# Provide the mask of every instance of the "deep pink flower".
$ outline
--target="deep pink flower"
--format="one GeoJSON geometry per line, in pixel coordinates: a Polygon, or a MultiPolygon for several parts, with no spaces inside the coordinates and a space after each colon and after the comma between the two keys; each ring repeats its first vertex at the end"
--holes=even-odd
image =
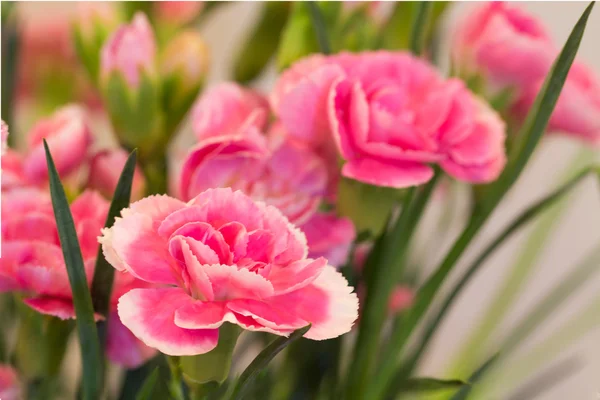
{"type": "MultiPolygon", "coordinates": [[[[112,198],[119,179],[120,175],[128,157],[128,153],[119,147],[118,149],[103,150],[96,153],[92,158],[90,164],[90,169],[87,188],[99,191],[104,196],[108,198],[112,198]]],[[[145,185],[144,177],[140,168],[136,165],[132,186],[131,200],[137,200],[144,196],[145,185]]]]}
{"type": "Polygon", "coordinates": [[[49,117],[38,122],[29,133],[29,150],[23,162],[23,173],[31,183],[38,184],[46,181],[48,177],[46,159],[43,144],[43,138],[47,141],[59,174],[63,177],[77,171],[88,158],[88,150],[92,142],[92,136],[85,111],[78,105],[69,105],[61,108],[49,117]]]}
{"type": "Polygon", "coordinates": [[[2,173],[0,181],[1,181],[1,189],[3,193],[14,188],[28,186],[29,184],[23,172],[23,159],[21,155],[9,148],[1,157],[1,169],[2,173]]]}
{"type": "Polygon", "coordinates": [[[189,153],[183,165],[180,181],[180,195],[185,200],[189,200],[209,188],[228,187],[242,191],[254,199],[263,201],[280,209],[286,217],[296,224],[300,224],[312,215],[318,207],[325,193],[327,184],[327,172],[321,159],[308,149],[289,140],[282,136],[271,136],[268,140],[250,126],[246,132],[234,135],[215,137],[201,141],[189,153]]]}
{"type": "MultiPolygon", "coordinates": [[[[69,280],[60,245],[50,198],[48,193],[34,188],[18,188],[2,194],[2,257],[0,261],[0,292],[18,291],[25,294],[24,302],[36,311],[63,319],[75,318],[75,314],[69,280]]],[[[116,273],[111,301],[112,312],[108,319],[107,353],[111,361],[129,367],[135,367],[141,364],[154,354],[154,350],[148,348],[136,339],[119,321],[115,311],[118,298],[125,292],[138,287],[150,287],[148,283],[136,279],[129,274],[116,273]]],[[[86,275],[90,285],[99,245],[97,239],[105,222],[109,203],[94,191],[86,191],[72,203],[71,209],[85,265],[86,275]]]]}
{"type": "Polygon", "coordinates": [[[313,258],[324,257],[328,260],[329,264],[338,267],[342,266],[347,260],[349,251],[357,233],[352,222],[349,218],[342,217],[338,217],[333,213],[316,212],[306,223],[300,226],[307,238],[307,242],[309,250],[309,257],[313,258]]]}
{"type": "Polygon", "coordinates": [[[101,74],[105,79],[114,71],[121,73],[129,85],[134,88],[137,88],[141,80],[140,73],[153,74],[155,70],[156,44],[154,34],[146,16],[143,13],[139,12],[135,14],[131,23],[122,26],[104,43],[101,54],[101,74]]]}
{"type": "Polygon", "coordinates": [[[304,336],[317,340],[332,338],[349,331],[357,315],[358,301],[344,278],[324,259],[307,259],[306,239],[276,208],[253,201],[241,192],[228,189],[209,189],[187,203],[165,196],[152,196],[132,204],[115,223],[112,228],[104,230],[100,239],[106,259],[117,269],[126,271],[142,280],[167,286],[158,288],[132,290],[120,297],[118,310],[122,323],[148,345],[168,355],[189,355],[206,353],[217,346],[220,325],[225,322],[235,323],[245,329],[285,335],[310,323],[312,327],[304,336]]]}
{"type": "Polygon", "coordinates": [[[20,385],[16,371],[12,367],[8,365],[0,365],[0,399],[5,400],[20,400],[22,396],[20,385]]]}
{"type": "Polygon", "coordinates": [[[547,73],[557,53],[549,35],[539,21],[519,8],[502,2],[488,2],[476,7],[457,25],[458,29],[453,38],[452,52],[454,65],[459,71],[461,75],[470,75],[476,73],[483,75],[493,87],[512,85],[522,86],[530,83],[532,79],[536,80],[547,73]]]}
{"type": "Polygon", "coordinates": [[[234,83],[221,83],[209,89],[201,95],[193,106],[191,113],[192,117],[192,128],[196,137],[200,140],[210,137],[224,135],[229,135],[244,132],[250,127],[255,127],[262,132],[266,126],[267,118],[269,114],[269,106],[267,100],[257,92],[242,87],[234,83]]]}
{"type": "MultiPolygon", "coordinates": [[[[549,122],[547,130],[551,132],[566,133],[596,145],[600,145],[600,81],[594,73],[582,63],[575,62],[572,66],[558,101],[549,122]]],[[[543,77],[525,89],[514,107],[515,114],[524,119],[533,103],[543,82],[543,77]]]]}

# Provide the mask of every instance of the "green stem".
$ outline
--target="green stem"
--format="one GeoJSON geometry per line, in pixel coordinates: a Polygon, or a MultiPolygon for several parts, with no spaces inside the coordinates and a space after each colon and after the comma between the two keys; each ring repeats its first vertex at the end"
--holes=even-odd
{"type": "Polygon", "coordinates": [[[140,164],[146,179],[146,195],[165,194],[168,192],[168,163],[165,150],[162,154],[152,157],[144,158],[140,157],[140,164]]]}
{"type": "MultiPolygon", "coordinates": [[[[388,233],[384,232],[374,247],[366,263],[365,270],[367,285],[367,295],[360,323],[358,337],[354,350],[354,360],[350,367],[347,384],[348,388],[346,395],[351,399],[364,399],[377,358],[381,332],[387,315],[387,303],[394,287],[401,278],[407,258],[407,252],[412,236],[440,174],[436,172],[435,176],[424,186],[420,188],[411,188],[406,195],[400,215],[394,227],[388,233]]],[[[385,358],[395,360],[396,354],[386,353],[385,358]]]]}
{"type": "MultiPolygon", "coordinates": [[[[450,376],[462,377],[467,375],[481,361],[481,357],[486,353],[492,334],[504,319],[508,311],[517,299],[541,255],[543,250],[568,207],[568,198],[564,198],[552,206],[536,224],[534,229],[524,243],[511,271],[507,273],[488,309],[478,326],[473,329],[468,339],[464,343],[455,357],[454,362],[448,372],[450,376]]],[[[594,159],[594,153],[585,148],[574,156],[567,169],[559,181],[562,184],[570,180],[586,165],[594,159]]]]}

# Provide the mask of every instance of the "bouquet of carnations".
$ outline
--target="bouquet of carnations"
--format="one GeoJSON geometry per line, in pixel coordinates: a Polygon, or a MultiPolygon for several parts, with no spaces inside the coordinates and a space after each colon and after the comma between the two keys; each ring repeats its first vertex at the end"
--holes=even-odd
{"type": "Polygon", "coordinates": [[[540,22],[515,4],[480,3],[449,28],[442,23],[453,6],[450,2],[265,2],[230,63],[232,81],[206,84],[211,65],[210,48],[199,31],[234,4],[211,2],[123,2],[72,3],[67,9],[27,12],[26,5],[2,2],[2,157],[0,293],[0,399],[299,399],[338,400],[533,398],[570,374],[572,362],[559,360],[560,351],[600,324],[600,298],[596,298],[535,346],[521,346],[596,272],[600,263],[600,246],[588,254],[575,254],[565,277],[530,306],[510,330],[499,329],[531,275],[539,254],[564,210],[568,193],[587,177],[600,178],[591,149],[600,143],[600,78],[575,57],[593,4],[586,7],[561,50],[540,22]],[[536,224],[480,321],[463,321],[463,342],[446,370],[423,374],[421,366],[440,327],[467,286],[505,242],[529,224],[536,224]],[[540,142],[556,131],[584,143],[562,178],[541,197],[504,222],[500,231],[482,239],[480,232],[521,175],[540,142]]]}

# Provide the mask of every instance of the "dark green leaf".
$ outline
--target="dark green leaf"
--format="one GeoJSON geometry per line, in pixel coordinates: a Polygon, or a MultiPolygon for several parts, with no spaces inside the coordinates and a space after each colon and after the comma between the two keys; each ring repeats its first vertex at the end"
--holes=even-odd
{"type": "Polygon", "coordinates": [[[102,391],[99,385],[102,368],[99,342],[94,319],[94,312],[90,293],[87,282],[84,265],[72,216],[66,196],[47,144],[44,139],[44,144],[47,162],[51,197],[62,250],[72,292],[75,311],[77,328],[80,342],[83,368],[83,400],[99,399],[102,391]]]}
{"type": "Polygon", "coordinates": [[[310,325],[295,331],[288,337],[280,337],[271,342],[251,363],[240,376],[235,386],[235,388],[230,398],[234,400],[240,400],[245,398],[244,396],[251,387],[253,382],[260,372],[267,367],[270,361],[280,352],[293,342],[300,338],[310,329],[310,325]]]}
{"type": "Polygon", "coordinates": [[[309,8],[310,15],[320,49],[323,54],[331,54],[331,47],[327,32],[327,27],[325,21],[321,12],[319,8],[314,1],[309,1],[305,4],[309,8]]]}
{"type": "Polygon", "coordinates": [[[518,141],[501,176],[491,187],[485,202],[476,210],[468,224],[438,268],[419,290],[412,307],[397,323],[403,326],[400,334],[393,338],[386,352],[388,356],[382,366],[376,381],[372,386],[373,391],[383,391],[393,377],[397,362],[396,357],[400,353],[412,332],[429,307],[446,278],[469,245],[476,234],[487,220],[495,208],[512,186],[521,173],[543,134],[566,79],[568,73],[580,44],[593,3],[591,3],[586,9],[574,28],[561,52],[548,75],[534,103],[518,136],[518,141]]]}
{"type": "Polygon", "coordinates": [[[433,2],[425,1],[420,1],[417,6],[417,8],[412,25],[410,44],[410,50],[416,55],[421,55],[425,44],[428,28],[429,19],[433,5],[433,2]]]}
{"type": "MultiPolygon", "coordinates": [[[[106,317],[108,314],[114,276],[114,269],[105,259],[101,248],[99,248],[91,288],[91,294],[95,311],[106,317]]],[[[122,209],[127,208],[130,202],[132,185],[136,164],[137,151],[135,149],[129,156],[124,166],[116,187],[105,224],[105,228],[110,228],[114,224],[115,218],[119,216],[122,209]]]]}
{"type": "Polygon", "coordinates": [[[441,380],[433,378],[422,378],[418,377],[416,378],[410,378],[404,381],[400,388],[400,392],[419,392],[417,393],[451,390],[461,389],[464,386],[469,386],[469,383],[459,380],[441,380]]]}
{"type": "Polygon", "coordinates": [[[148,376],[139,392],[136,396],[136,400],[149,400],[153,398],[154,390],[159,378],[159,370],[157,366],[149,376],[148,376]]]}

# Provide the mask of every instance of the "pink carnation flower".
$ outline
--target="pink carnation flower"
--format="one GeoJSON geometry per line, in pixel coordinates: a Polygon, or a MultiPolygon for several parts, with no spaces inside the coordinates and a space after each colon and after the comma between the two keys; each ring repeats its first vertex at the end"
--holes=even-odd
{"type": "Polygon", "coordinates": [[[317,340],[332,338],[348,332],[357,316],[358,300],[345,279],[324,259],[307,259],[306,239],[277,209],[252,200],[241,192],[228,189],[210,189],[186,203],[167,196],[152,196],[132,204],[115,223],[112,228],[104,230],[100,239],[106,259],[117,269],[127,271],[139,279],[166,286],[159,288],[134,289],[121,296],[118,307],[120,319],[140,340],[168,355],[191,355],[209,352],[217,345],[220,326],[227,321],[248,330],[269,332],[284,336],[299,328],[312,324],[305,337],[317,340]]]}
{"type": "MultiPolygon", "coordinates": [[[[38,312],[64,319],[75,318],[75,314],[70,285],[61,249],[50,198],[47,193],[33,188],[20,188],[2,194],[2,257],[0,261],[0,292],[17,291],[25,294],[24,302],[38,312]]],[[[71,209],[85,265],[87,280],[91,285],[98,247],[97,238],[104,224],[108,210],[108,202],[95,192],[86,191],[72,203],[71,209]]],[[[154,354],[154,350],[148,348],[134,337],[121,323],[113,310],[108,319],[107,354],[112,361],[128,367],[139,366],[154,354]]],[[[115,277],[112,299],[112,309],[116,310],[116,303],[121,294],[135,287],[149,287],[147,283],[136,279],[127,274],[118,273],[115,277]]],[[[97,314],[96,319],[103,318],[97,314]]]]}
{"type": "Polygon", "coordinates": [[[189,200],[209,188],[230,187],[236,190],[240,190],[254,199],[263,201],[280,209],[286,217],[296,224],[300,224],[312,215],[318,207],[326,190],[327,182],[327,172],[321,159],[309,150],[281,136],[271,136],[269,140],[250,127],[247,132],[235,135],[215,137],[201,141],[188,155],[183,165],[180,181],[180,194],[184,200],[189,200]]]}
{"type": "Polygon", "coordinates": [[[201,140],[209,137],[234,134],[246,131],[250,126],[262,131],[266,126],[269,109],[268,101],[257,92],[242,87],[234,83],[221,83],[204,92],[193,105],[191,113],[192,123],[192,128],[196,137],[201,140]]]}
{"type": "Polygon", "coordinates": [[[101,53],[101,74],[105,79],[114,71],[120,72],[131,87],[137,88],[141,80],[140,73],[154,73],[155,69],[156,45],[152,28],[146,16],[143,13],[139,12],[134,15],[132,22],[128,25],[121,26],[104,44],[101,53]]]}
{"type": "Polygon", "coordinates": [[[25,176],[23,170],[23,159],[21,155],[9,148],[1,157],[1,169],[2,173],[0,181],[2,193],[9,190],[20,187],[24,187],[30,185],[25,176]]]}
{"type": "Polygon", "coordinates": [[[497,114],[468,91],[462,82],[454,79],[444,81],[429,64],[406,53],[373,52],[357,54],[343,54],[331,57],[315,56],[301,61],[282,75],[272,98],[275,111],[288,131],[296,137],[318,146],[331,139],[332,135],[342,157],[347,161],[342,170],[344,176],[375,185],[401,188],[426,183],[433,175],[431,164],[438,164],[449,174],[460,180],[476,183],[488,182],[497,178],[505,163],[504,140],[504,124],[497,114]]]}
{"type": "MultiPolygon", "coordinates": [[[[100,151],[92,157],[90,164],[89,179],[88,177],[87,188],[99,191],[105,198],[112,198],[122,171],[128,157],[128,153],[120,148],[100,151]]],[[[136,165],[132,185],[131,200],[137,200],[144,196],[145,185],[144,177],[140,168],[136,165]]]]}
{"type": "Polygon", "coordinates": [[[342,266],[347,260],[352,243],[356,236],[356,232],[352,221],[348,218],[343,217],[341,218],[332,213],[317,212],[305,223],[300,227],[306,235],[310,258],[325,257],[331,265],[338,267],[342,266]]]}
{"type": "Polygon", "coordinates": [[[22,396],[20,385],[16,371],[12,367],[8,365],[0,365],[0,399],[5,400],[20,400],[22,396]]]}
{"type": "Polygon", "coordinates": [[[45,182],[48,176],[46,158],[43,143],[43,138],[47,141],[59,174],[63,177],[77,171],[88,158],[88,150],[92,142],[92,136],[84,109],[76,105],[69,105],[61,108],[49,117],[38,122],[29,133],[29,151],[23,162],[23,172],[28,181],[35,185],[45,182]]]}

